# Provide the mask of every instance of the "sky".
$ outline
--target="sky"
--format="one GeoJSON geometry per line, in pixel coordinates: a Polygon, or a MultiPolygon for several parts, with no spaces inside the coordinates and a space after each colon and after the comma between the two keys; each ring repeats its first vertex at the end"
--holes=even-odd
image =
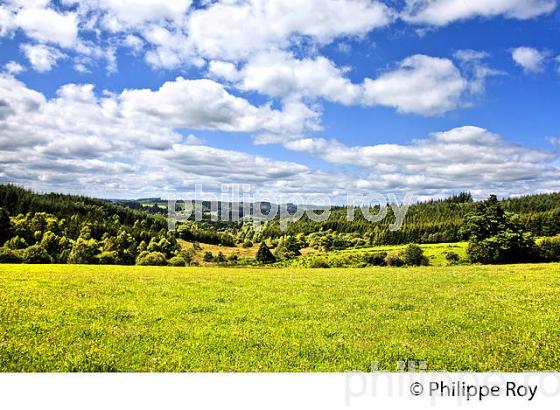
{"type": "Polygon", "coordinates": [[[220,192],[224,184],[242,184],[254,194],[297,196],[310,203],[326,195],[340,203],[350,194],[413,195],[416,199],[437,198],[468,190],[480,199],[493,193],[503,197],[560,190],[560,8],[556,0],[281,0],[0,0],[0,183],[15,183],[35,190],[83,194],[107,198],[170,197],[193,191],[198,184],[205,191],[220,192]]]}

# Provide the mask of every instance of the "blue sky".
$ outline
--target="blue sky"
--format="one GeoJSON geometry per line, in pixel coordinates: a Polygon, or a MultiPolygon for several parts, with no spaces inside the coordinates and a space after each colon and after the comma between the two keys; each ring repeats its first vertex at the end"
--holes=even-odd
{"type": "Polygon", "coordinates": [[[250,184],[254,192],[305,196],[310,201],[322,194],[341,200],[347,192],[413,193],[417,198],[445,196],[466,189],[481,198],[493,192],[503,196],[560,190],[559,150],[560,146],[560,12],[555,0],[491,0],[485,1],[433,0],[374,1],[360,0],[241,0],[197,2],[186,0],[82,0],[0,1],[0,181],[17,183],[42,191],[62,191],[110,197],[134,197],[191,191],[197,183],[209,190],[218,190],[221,184],[250,184]]]}

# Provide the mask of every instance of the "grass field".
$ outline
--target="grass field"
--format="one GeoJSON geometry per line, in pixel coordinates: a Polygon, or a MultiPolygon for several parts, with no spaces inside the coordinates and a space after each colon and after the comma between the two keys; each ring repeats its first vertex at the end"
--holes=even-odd
{"type": "Polygon", "coordinates": [[[124,267],[61,265],[0,265],[0,371],[367,371],[372,361],[378,361],[382,370],[395,370],[399,360],[425,360],[429,370],[501,371],[560,370],[560,264],[544,265],[428,267],[306,270],[291,269],[124,267]]]}

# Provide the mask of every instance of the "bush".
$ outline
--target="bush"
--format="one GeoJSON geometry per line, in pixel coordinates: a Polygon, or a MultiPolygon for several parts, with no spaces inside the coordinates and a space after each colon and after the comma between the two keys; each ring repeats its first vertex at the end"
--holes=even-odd
{"type": "Polygon", "coordinates": [[[214,261],[214,257],[211,251],[206,251],[203,256],[203,261],[206,262],[210,262],[214,261]]]}
{"type": "Polygon", "coordinates": [[[146,266],[166,266],[167,262],[166,258],[164,254],[160,252],[152,252],[144,251],[137,257],[136,262],[137,265],[146,266]]]}
{"type": "Polygon", "coordinates": [[[315,258],[310,261],[309,267],[312,268],[330,268],[330,264],[328,262],[325,258],[322,258],[318,257],[320,258],[315,258]]]}
{"type": "Polygon", "coordinates": [[[26,249],[22,251],[22,259],[23,263],[32,264],[48,264],[52,263],[52,258],[44,248],[40,245],[36,244],[36,245],[31,246],[26,249]]]}
{"type": "Polygon", "coordinates": [[[119,256],[118,258],[118,253],[115,251],[105,251],[96,256],[97,259],[99,264],[106,265],[114,265],[118,264],[119,256]]]}
{"type": "Polygon", "coordinates": [[[224,255],[220,250],[215,258],[215,262],[220,263],[222,263],[226,261],[226,259],[224,255]]]}
{"type": "Polygon", "coordinates": [[[7,247],[4,247],[0,248],[0,263],[21,263],[22,259],[20,255],[15,251],[7,247]]]}
{"type": "Polygon", "coordinates": [[[364,254],[362,258],[364,263],[368,265],[377,266],[386,266],[385,259],[387,256],[387,252],[377,252],[375,253],[370,253],[364,254]]]}
{"type": "Polygon", "coordinates": [[[386,256],[384,260],[386,266],[397,267],[403,266],[404,263],[401,258],[397,254],[391,253],[386,256]]]}
{"type": "Polygon", "coordinates": [[[560,262],[560,236],[556,236],[558,237],[544,239],[538,246],[539,258],[541,260],[544,262],[560,262]]]}
{"type": "Polygon", "coordinates": [[[187,266],[185,259],[180,256],[174,256],[169,260],[169,264],[170,266],[179,267],[183,267],[187,266]]]}
{"type": "Polygon", "coordinates": [[[415,244],[410,244],[402,251],[401,251],[399,255],[405,265],[410,266],[425,266],[429,265],[429,259],[425,256],[421,247],[415,244]]]}
{"type": "Polygon", "coordinates": [[[457,265],[459,264],[461,260],[460,255],[454,252],[450,251],[446,253],[446,260],[448,265],[457,265]]]}
{"type": "Polygon", "coordinates": [[[249,240],[248,240],[244,242],[242,246],[244,248],[249,248],[253,247],[253,242],[249,240]]]}

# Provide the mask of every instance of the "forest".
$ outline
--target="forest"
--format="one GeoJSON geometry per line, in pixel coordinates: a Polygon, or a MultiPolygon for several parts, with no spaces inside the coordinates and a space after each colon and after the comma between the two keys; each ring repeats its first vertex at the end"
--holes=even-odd
{"type": "MultiPolygon", "coordinates": [[[[500,200],[493,196],[485,201],[474,201],[470,193],[461,193],[446,199],[419,203],[410,206],[402,228],[392,232],[389,227],[393,220],[390,207],[388,217],[378,223],[368,222],[358,211],[354,220],[348,222],[346,207],[332,208],[330,218],[323,222],[314,222],[305,217],[289,224],[287,232],[282,232],[277,218],[256,229],[250,219],[234,222],[213,222],[209,217],[202,221],[187,220],[179,223],[176,230],[168,232],[165,209],[157,203],[158,199],[130,201],[116,201],[53,193],[41,194],[13,185],[0,185],[0,263],[51,263],[185,266],[191,264],[197,243],[246,248],[260,244],[254,263],[272,263],[300,257],[303,247],[324,252],[384,245],[411,244],[403,255],[365,255],[366,264],[375,265],[424,264],[425,260],[414,244],[450,243],[469,240],[467,263],[504,263],[556,261],[560,230],[560,193],[534,195],[500,200]],[[181,247],[180,240],[193,244],[192,248],[181,247]]],[[[226,257],[205,252],[204,262],[226,263],[226,257]]],[[[449,255],[449,263],[458,262],[456,255],[449,255]]],[[[228,263],[237,263],[237,258],[231,258],[228,263]]]]}

